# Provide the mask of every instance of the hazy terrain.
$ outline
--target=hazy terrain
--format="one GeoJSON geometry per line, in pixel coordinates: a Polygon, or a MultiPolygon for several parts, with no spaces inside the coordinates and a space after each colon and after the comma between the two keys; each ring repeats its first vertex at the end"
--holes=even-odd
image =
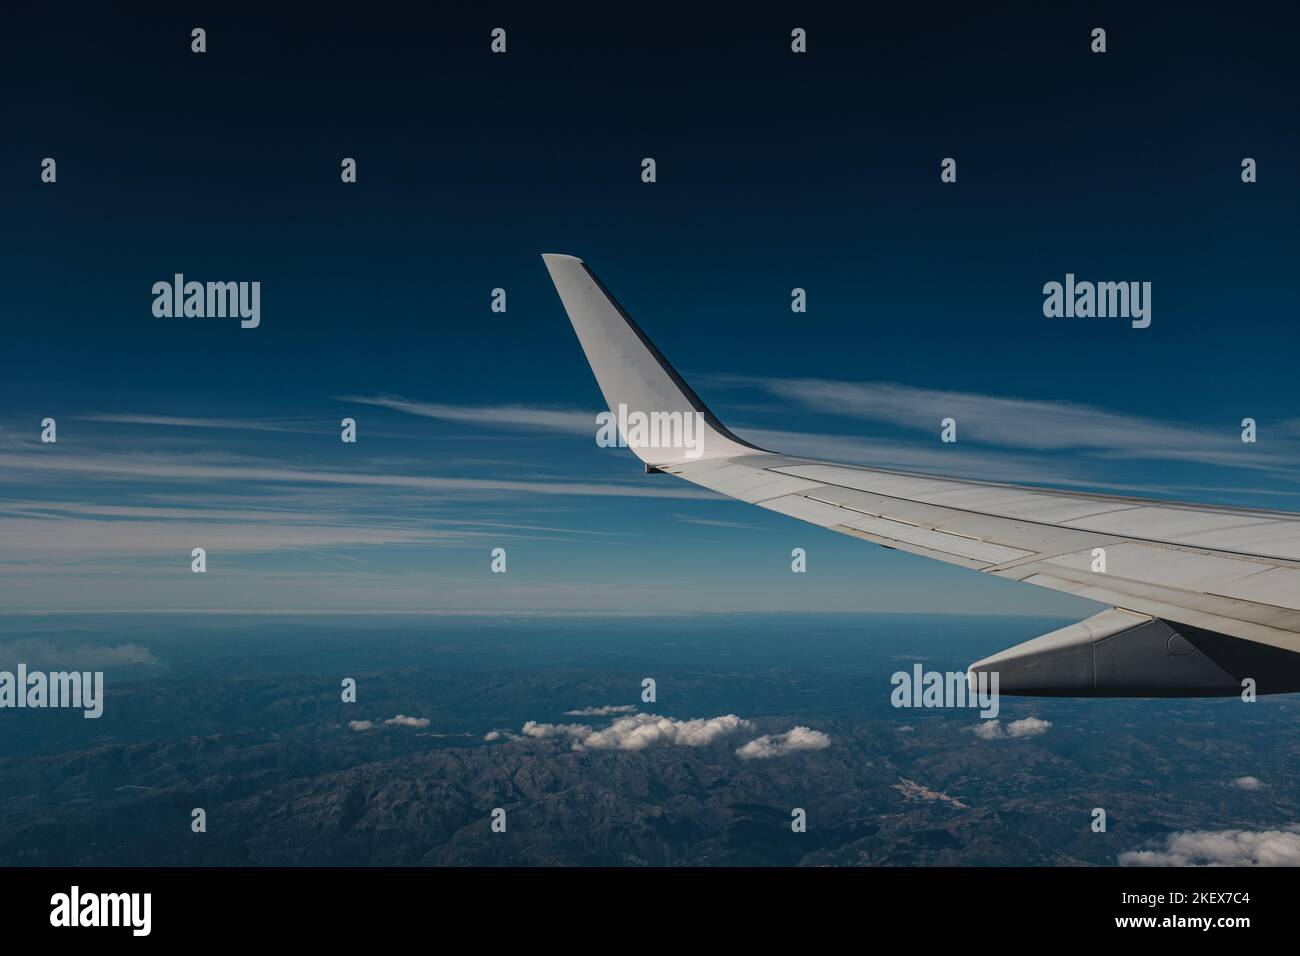
{"type": "Polygon", "coordinates": [[[1114,864],[1123,851],[1166,848],[1166,835],[1182,831],[1281,831],[1300,818],[1294,771],[1300,742],[1295,698],[1154,702],[1003,699],[999,726],[990,730],[975,712],[894,709],[888,675],[916,663],[946,671],[1062,622],[983,618],[811,615],[682,618],[374,618],[12,617],[0,629],[0,665],[105,670],[105,716],[88,721],[77,711],[0,710],[0,864],[1114,864]],[[617,736],[590,737],[639,712],[703,723],[679,725],[641,749],[617,749],[617,736]],[[778,743],[796,726],[827,736],[830,746],[744,756],[736,752],[764,735],[778,743]],[[340,702],[340,682],[357,679],[358,702],[340,702]],[[189,830],[194,807],[207,810],[207,833],[189,830]],[[1094,807],[1107,809],[1107,833],[1090,831],[1094,807]],[[807,833],[791,832],[791,810],[807,811],[807,833]],[[657,702],[639,699],[645,676],[656,679],[657,702]],[[507,813],[506,833],[491,832],[491,812],[507,813]],[[623,713],[570,715],[565,712],[612,706],[623,713]]]}

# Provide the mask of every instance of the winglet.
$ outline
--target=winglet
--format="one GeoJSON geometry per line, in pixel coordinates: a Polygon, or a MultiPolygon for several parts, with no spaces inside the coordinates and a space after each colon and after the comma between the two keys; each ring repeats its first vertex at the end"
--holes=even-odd
{"type": "Polygon", "coordinates": [[[610,411],[626,444],[648,465],[657,466],[764,452],[733,435],[712,413],[580,258],[562,254],[546,254],[542,256],[610,411]]]}

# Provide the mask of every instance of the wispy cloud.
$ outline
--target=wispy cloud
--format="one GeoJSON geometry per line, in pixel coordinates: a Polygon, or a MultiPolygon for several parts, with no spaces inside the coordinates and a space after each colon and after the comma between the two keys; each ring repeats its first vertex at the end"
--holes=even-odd
{"type": "Polygon", "coordinates": [[[126,643],[109,646],[83,643],[71,646],[63,646],[39,639],[23,639],[0,645],[0,665],[12,666],[20,662],[44,667],[83,670],[125,666],[157,666],[159,662],[149,648],[135,643],[126,643]]]}
{"type": "Polygon", "coordinates": [[[756,530],[756,526],[742,522],[719,519],[712,519],[693,517],[680,514],[674,514],[673,519],[679,522],[696,525],[737,529],[756,530]]]}
{"type": "Polygon", "coordinates": [[[298,432],[302,433],[325,432],[333,429],[333,422],[321,422],[313,423],[306,421],[268,420],[232,418],[189,417],[131,413],[93,413],[76,416],[76,420],[108,423],[187,428],[203,428],[244,431],[298,432]]]}
{"type": "MultiPolygon", "coordinates": [[[[711,380],[719,384],[752,388],[817,413],[852,418],[936,435],[942,418],[956,419],[960,440],[1004,448],[1043,451],[1080,450],[1113,457],[1140,459],[1175,459],[1251,469],[1287,469],[1300,462],[1300,444],[1288,441],[1283,448],[1270,450],[1240,442],[1238,422],[1197,425],[1161,421],[1068,401],[1027,399],[979,393],[927,389],[885,382],[855,382],[810,378],[715,376],[711,380]]],[[[1294,434],[1288,421],[1277,430],[1286,435],[1294,434]]]]}
{"type": "Polygon", "coordinates": [[[435,492],[465,492],[612,497],[705,498],[714,496],[677,484],[666,486],[556,480],[552,481],[491,478],[445,477],[371,472],[359,468],[353,471],[300,468],[262,459],[237,465],[194,463],[193,456],[167,454],[139,455],[108,453],[98,455],[35,450],[24,454],[0,453],[0,481],[13,481],[32,474],[61,475],[95,475],[101,478],[226,482],[230,483],[255,482],[368,486],[413,489],[435,492]]]}
{"type": "MultiPolygon", "coordinates": [[[[784,378],[717,375],[702,377],[716,386],[750,388],[804,410],[924,433],[926,440],[914,441],[731,424],[737,433],[760,447],[783,453],[902,470],[1020,483],[1100,488],[1123,493],[1183,493],[1193,489],[1169,488],[1129,481],[1118,483],[1085,464],[1090,461],[1134,459],[1180,461],[1259,471],[1290,479],[1300,459],[1300,418],[1272,425],[1274,439],[1266,446],[1241,443],[1235,422],[1198,426],[1130,415],[1075,402],[1027,399],[978,393],[928,389],[883,382],[852,382],[811,378],[784,378]],[[961,443],[941,446],[933,440],[946,416],[957,419],[961,443]],[[1078,452],[1074,460],[1062,460],[1060,452],[1078,452]]],[[[594,412],[523,405],[474,406],[432,403],[391,396],[346,396],[341,399],[437,419],[526,432],[556,432],[591,435],[594,430],[594,412]]],[[[780,411],[766,406],[750,415],[780,411]]]]}
{"type": "Polygon", "coordinates": [[[433,419],[494,427],[561,432],[594,436],[597,430],[596,413],[569,409],[552,409],[523,405],[478,406],[432,403],[392,396],[338,396],[337,401],[375,406],[433,419]]]}
{"type": "Polygon", "coordinates": [[[0,559],[30,561],[72,559],[80,561],[150,555],[187,555],[193,547],[202,546],[212,553],[243,553],[286,550],[308,550],[335,547],[442,542],[482,537],[484,533],[464,531],[437,531],[355,524],[285,524],[273,522],[222,523],[189,521],[87,520],[74,519],[0,518],[0,559]]]}
{"type": "Polygon", "coordinates": [[[636,705],[606,705],[595,707],[588,707],[564,712],[566,716],[584,717],[603,716],[610,716],[616,714],[631,713],[636,710],[636,705]]]}

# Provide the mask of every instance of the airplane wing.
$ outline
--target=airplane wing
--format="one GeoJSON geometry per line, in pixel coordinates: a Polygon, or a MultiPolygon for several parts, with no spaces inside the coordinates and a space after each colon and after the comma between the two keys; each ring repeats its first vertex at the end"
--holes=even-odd
{"type": "Polygon", "coordinates": [[[1068,492],[846,465],[779,454],[755,447],[728,432],[581,260],[564,254],[542,256],[612,414],[647,470],[665,472],[728,496],[841,533],[970,569],[1088,598],[1111,606],[1094,616],[971,664],[970,674],[997,671],[1002,693],[1071,696],[1218,696],[1239,694],[1250,680],[1258,694],[1300,691],[1300,514],[1068,492]]]}

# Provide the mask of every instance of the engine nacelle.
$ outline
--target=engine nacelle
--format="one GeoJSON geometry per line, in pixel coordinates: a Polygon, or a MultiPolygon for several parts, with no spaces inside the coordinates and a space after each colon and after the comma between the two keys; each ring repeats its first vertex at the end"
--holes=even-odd
{"type": "Polygon", "coordinates": [[[1278,648],[1113,607],[1085,620],[1012,647],[972,664],[967,675],[972,687],[980,672],[999,673],[999,693],[1034,696],[1151,697],[1231,696],[1241,694],[1246,678],[1254,679],[1256,694],[1300,691],[1300,655],[1278,648]]]}

